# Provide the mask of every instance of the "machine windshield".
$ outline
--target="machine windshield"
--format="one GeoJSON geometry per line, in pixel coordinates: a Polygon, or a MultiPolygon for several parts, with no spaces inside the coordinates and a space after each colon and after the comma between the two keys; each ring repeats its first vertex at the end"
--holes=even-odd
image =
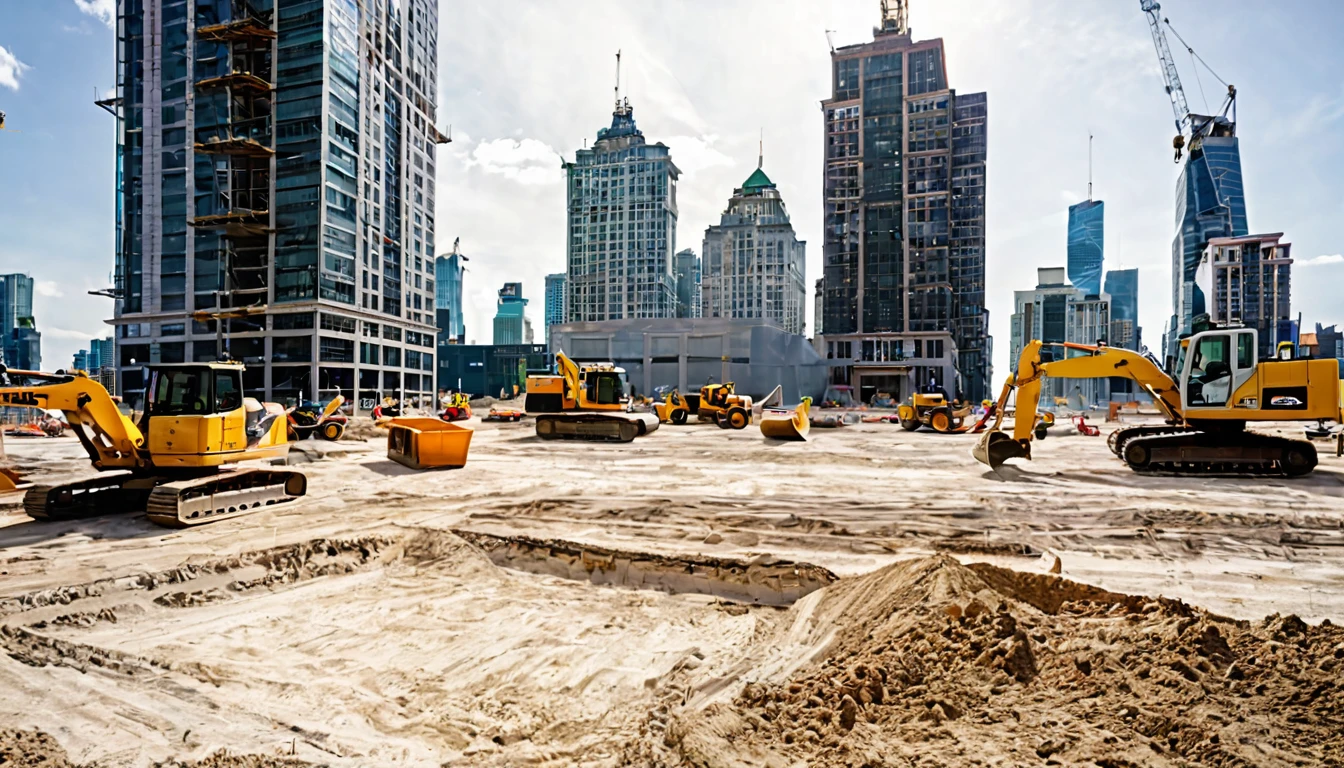
{"type": "Polygon", "coordinates": [[[210,411],[210,402],[209,380],[206,375],[207,369],[166,369],[153,372],[153,382],[148,412],[152,415],[177,415],[204,414],[210,411]]]}

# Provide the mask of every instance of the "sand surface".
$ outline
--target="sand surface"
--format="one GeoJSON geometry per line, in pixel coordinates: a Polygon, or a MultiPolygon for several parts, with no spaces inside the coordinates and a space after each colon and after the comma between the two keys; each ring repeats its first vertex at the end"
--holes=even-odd
{"type": "MultiPolygon", "coordinates": [[[[911,765],[934,753],[937,764],[1319,765],[1342,759],[1325,734],[1340,732],[1343,637],[1328,623],[1344,621],[1344,463],[1328,454],[1315,474],[1298,480],[1137,476],[1109,454],[1104,440],[1057,429],[1035,448],[1036,461],[990,473],[967,454],[974,437],[908,433],[884,423],[814,431],[808,443],[767,443],[756,432],[668,426],[629,445],[540,442],[527,424],[479,424],[464,470],[416,473],[386,459],[378,442],[305,443],[294,455],[310,482],[303,501],[192,529],[168,531],[133,515],[43,524],[23,516],[16,497],[0,497],[0,727],[0,744],[36,744],[33,728],[52,737],[73,764],[142,765],[250,754],[333,765],[911,765]],[[1046,575],[1058,557],[1063,580],[1046,575]]],[[[50,482],[93,474],[74,439],[8,441],[9,457],[33,480],[50,482]]]]}

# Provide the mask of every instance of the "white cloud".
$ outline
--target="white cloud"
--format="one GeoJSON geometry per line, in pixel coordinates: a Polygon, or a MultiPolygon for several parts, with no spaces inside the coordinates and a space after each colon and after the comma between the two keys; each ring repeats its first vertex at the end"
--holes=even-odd
{"type": "Polygon", "coordinates": [[[46,281],[40,280],[35,282],[35,290],[38,295],[46,297],[58,298],[64,296],[57,281],[46,281]]]}
{"type": "Polygon", "coordinates": [[[477,143],[466,160],[467,167],[478,167],[487,173],[500,175],[524,185],[550,185],[560,182],[562,174],[560,154],[544,142],[529,138],[518,140],[505,138],[477,143]]]}
{"type": "Polygon", "coordinates": [[[60,28],[62,31],[73,34],[87,35],[91,35],[93,31],[87,22],[82,21],[77,25],[62,24],[60,28]]]}
{"type": "Polygon", "coordinates": [[[110,28],[114,28],[115,18],[115,0],[73,0],[79,10],[100,20],[110,28]]]}
{"type": "Polygon", "coordinates": [[[104,338],[111,334],[110,327],[106,327],[92,331],[71,330],[46,326],[42,327],[39,322],[39,328],[44,340],[59,339],[82,342],[86,343],[95,338],[104,338]]]}
{"type": "Polygon", "coordinates": [[[19,89],[19,79],[23,72],[30,68],[19,60],[8,50],[0,45],[0,85],[16,91],[19,89]]]}
{"type": "Polygon", "coordinates": [[[718,166],[731,166],[734,160],[714,147],[718,140],[718,136],[713,134],[696,137],[690,136],[677,136],[658,140],[668,145],[672,150],[674,164],[684,173],[692,173],[718,166]]]}
{"type": "Polygon", "coordinates": [[[1344,263],[1344,254],[1330,254],[1328,255],[1322,255],[1300,261],[1295,260],[1296,265],[1306,267],[1330,265],[1344,263]]]}

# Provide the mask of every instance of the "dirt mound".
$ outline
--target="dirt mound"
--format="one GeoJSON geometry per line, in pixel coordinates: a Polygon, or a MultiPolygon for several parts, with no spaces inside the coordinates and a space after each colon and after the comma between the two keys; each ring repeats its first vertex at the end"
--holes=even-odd
{"type": "Polygon", "coordinates": [[[1344,757],[1338,733],[1344,726],[1344,630],[1327,624],[1312,628],[1294,616],[1272,616],[1257,624],[1227,620],[1176,601],[1120,595],[1051,576],[1018,573],[988,565],[964,566],[948,557],[903,562],[826,588],[791,608],[796,620],[776,646],[799,640],[811,644],[811,657],[791,674],[770,674],[789,665],[766,663],[733,701],[683,710],[668,729],[665,745],[690,764],[933,765],[1037,764],[1048,759],[1060,764],[1261,766],[1333,764],[1344,757]]]}
{"type": "Polygon", "coordinates": [[[171,760],[154,764],[154,768],[315,768],[314,764],[291,758],[249,754],[250,755],[239,755],[220,750],[199,761],[185,761],[171,760]]]}
{"type": "Polygon", "coordinates": [[[7,729],[0,729],[0,766],[19,768],[75,768],[68,760],[65,750],[50,735],[38,730],[31,731],[7,729]]]}

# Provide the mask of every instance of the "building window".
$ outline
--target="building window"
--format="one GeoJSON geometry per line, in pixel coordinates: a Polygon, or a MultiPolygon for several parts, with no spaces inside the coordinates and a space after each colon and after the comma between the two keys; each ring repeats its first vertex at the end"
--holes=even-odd
{"type": "Polygon", "coordinates": [[[353,362],[354,356],[354,341],[323,336],[318,338],[320,343],[319,358],[321,362],[353,362]]]}
{"type": "Polygon", "coordinates": [[[355,325],[356,321],[352,318],[326,313],[321,313],[320,328],[324,330],[353,334],[355,333],[355,325]]]}

